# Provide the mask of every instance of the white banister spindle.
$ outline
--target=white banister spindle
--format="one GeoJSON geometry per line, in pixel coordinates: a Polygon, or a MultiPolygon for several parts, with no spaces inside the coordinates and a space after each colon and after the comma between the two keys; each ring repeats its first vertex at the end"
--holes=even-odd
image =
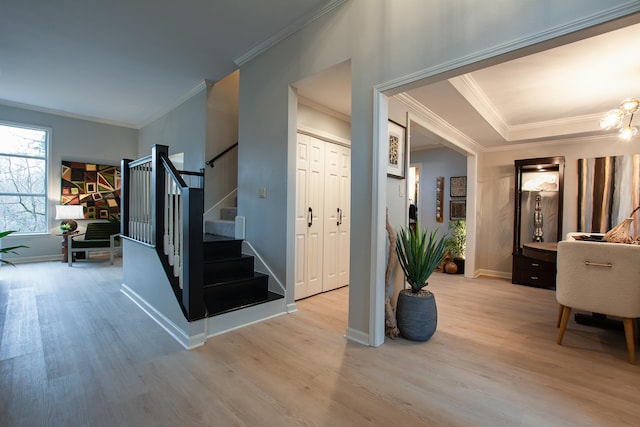
{"type": "Polygon", "coordinates": [[[145,243],[154,244],[154,237],[152,233],[151,202],[152,202],[151,187],[151,174],[152,170],[150,162],[131,167],[129,177],[130,181],[129,190],[129,231],[130,237],[145,243]]]}
{"type": "Polygon", "coordinates": [[[162,168],[161,179],[164,179],[164,194],[160,196],[164,202],[164,219],[162,224],[157,224],[162,230],[162,242],[155,242],[155,237],[152,232],[153,228],[152,205],[154,198],[152,191],[153,173],[151,160],[137,165],[130,167],[129,178],[129,237],[139,241],[153,245],[162,244],[164,253],[173,269],[174,276],[178,278],[180,288],[183,289],[183,265],[184,237],[182,233],[185,209],[182,186],[163,162],[159,162],[162,168]]]}

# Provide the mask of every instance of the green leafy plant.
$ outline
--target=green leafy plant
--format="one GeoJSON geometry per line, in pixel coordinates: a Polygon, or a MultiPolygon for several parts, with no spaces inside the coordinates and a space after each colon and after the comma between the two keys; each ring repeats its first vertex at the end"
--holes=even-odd
{"type": "Polygon", "coordinates": [[[466,254],[466,222],[461,220],[456,221],[451,221],[449,224],[449,229],[450,237],[446,241],[446,248],[454,259],[464,259],[466,254]]]}
{"type": "MultiPolygon", "coordinates": [[[[23,245],[19,245],[17,246],[2,248],[0,248],[0,252],[1,254],[10,253],[17,254],[16,249],[23,248],[28,248],[28,246],[23,245]]],[[[0,232],[0,239],[7,236],[8,235],[15,232],[15,230],[12,230],[8,231],[0,232]]],[[[3,259],[0,259],[0,264],[5,264],[13,266],[14,264],[10,262],[3,259]]]]}
{"type": "Polygon", "coordinates": [[[431,232],[426,229],[420,230],[417,224],[415,231],[407,228],[401,228],[397,236],[396,249],[397,255],[406,278],[410,285],[412,293],[419,293],[422,289],[428,285],[427,281],[445,257],[447,236],[437,238],[437,229],[431,232]]]}
{"type": "Polygon", "coordinates": [[[60,230],[64,232],[67,231],[71,230],[71,225],[69,223],[63,222],[60,226],[60,230]]]}

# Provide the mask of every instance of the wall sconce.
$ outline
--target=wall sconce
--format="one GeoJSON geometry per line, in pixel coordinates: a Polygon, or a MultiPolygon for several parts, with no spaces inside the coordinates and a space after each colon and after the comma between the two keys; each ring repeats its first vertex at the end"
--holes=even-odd
{"type": "Polygon", "coordinates": [[[637,134],[638,129],[632,125],[634,114],[638,109],[640,105],[640,101],[636,98],[630,97],[622,101],[620,107],[607,112],[600,122],[600,126],[602,129],[609,130],[615,128],[620,128],[618,135],[621,139],[628,141],[637,134]],[[626,115],[630,117],[627,125],[624,125],[626,115]]]}
{"type": "Polygon", "coordinates": [[[55,220],[62,220],[60,224],[60,229],[64,232],[71,232],[76,230],[78,226],[76,219],[84,219],[84,207],[81,205],[56,205],[56,215],[55,220]]]}

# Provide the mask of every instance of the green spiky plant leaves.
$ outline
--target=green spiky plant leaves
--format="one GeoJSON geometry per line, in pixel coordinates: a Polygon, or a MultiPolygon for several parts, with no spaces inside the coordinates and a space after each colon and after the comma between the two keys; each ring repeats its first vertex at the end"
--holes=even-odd
{"type": "MultiPolygon", "coordinates": [[[[4,254],[5,253],[10,253],[17,254],[16,249],[24,248],[28,248],[28,246],[20,245],[16,246],[3,248],[0,248],[0,253],[4,254]]],[[[10,234],[15,232],[15,230],[12,230],[8,231],[0,232],[0,239],[10,234]]],[[[3,259],[0,259],[0,264],[5,264],[13,266],[14,264],[10,262],[3,259]]]]}
{"type": "Polygon", "coordinates": [[[401,266],[410,285],[412,293],[418,293],[428,284],[427,281],[431,275],[438,267],[445,257],[447,236],[437,238],[437,229],[431,232],[426,229],[420,230],[416,224],[416,231],[406,228],[401,228],[397,236],[396,250],[401,266]]]}

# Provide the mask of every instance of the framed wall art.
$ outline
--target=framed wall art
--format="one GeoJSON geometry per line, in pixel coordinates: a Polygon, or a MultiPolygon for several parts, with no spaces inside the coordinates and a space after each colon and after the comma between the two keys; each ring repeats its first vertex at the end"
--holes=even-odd
{"type": "Polygon", "coordinates": [[[120,195],[121,179],[119,166],[104,165],[89,163],[62,161],[61,200],[61,205],[84,205],[85,219],[97,219],[120,220],[120,195]]]}
{"type": "Polygon", "coordinates": [[[443,203],[444,191],[444,177],[436,177],[436,195],[435,199],[436,203],[436,222],[440,223],[443,222],[443,209],[444,201],[443,203]]]}
{"type": "Polygon", "coordinates": [[[450,200],[450,220],[454,221],[459,220],[466,220],[466,200],[450,200]]]}
{"type": "Polygon", "coordinates": [[[450,177],[450,197],[466,197],[467,176],[459,176],[457,177],[450,177]]]}
{"type": "Polygon", "coordinates": [[[405,165],[406,143],[406,127],[403,126],[393,121],[389,120],[388,128],[389,130],[389,147],[387,171],[387,176],[403,179],[405,178],[405,165]]]}

